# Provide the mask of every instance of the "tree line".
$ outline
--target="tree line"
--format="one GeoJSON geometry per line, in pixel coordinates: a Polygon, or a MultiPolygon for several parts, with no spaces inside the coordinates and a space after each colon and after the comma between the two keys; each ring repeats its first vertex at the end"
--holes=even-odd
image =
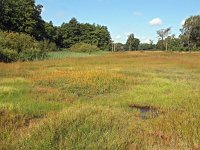
{"type": "MultiPolygon", "coordinates": [[[[52,21],[46,22],[42,19],[41,14],[43,6],[41,5],[36,5],[35,0],[1,0],[0,3],[0,50],[0,57],[1,61],[9,60],[10,61],[18,59],[18,58],[27,55],[22,55],[22,52],[28,51],[27,49],[31,50],[34,55],[30,54],[33,56],[39,56],[38,50],[40,49],[40,54],[47,52],[40,48],[45,47],[49,50],[58,50],[64,48],[69,48],[78,43],[83,43],[81,44],[85,46],[89,45],[92,47],[93,45],[97,47],[102,50],[110,50],[111,44],[111,37],[107,27],[100,25],[85,23],[79,23],[76,18],[72,18],[69,22],[64,22],[61,26],[57,26],[53,25],[52,21]],[[27,37],[27,39],[32,39],[33,44],[29,45],[41,45],[39,46],[34,46],[26,48],[22,46],[23,50],[19,51],[17,50],[16,43],[18,44],[26,42],[29,43],[30,41],[26,41],[26,38],[21,37],[27,37]],[[9,39],[11,41],[5,41],[9,39]],[[19,41],[23,39],[25,41],[19,41]],[[15,44],[11,46],[10,44],[15,44]]],[[[24,60],[29,59],[27,58],[23,58],[24,60]]],[[[32,56],[31,59],[35,59],[32,56]]]]}
{"type": "Polygon", "coordinates": [[[159,39],[157,45],[158,48],[164,50],[168,50],[187,51],[191,51],[200,50],[200,15],[195,15],[197,16],[192,16],[186,19],[185,22],[180,30],[181,32],[181,33],[177,38],[174,34],[170,35],[169,35],[171,28],[163,29],[162,29],[157,32],[159,36],[159,39]]]}
{"type": "Polygon", "coordinates": [[[83,42],[96,45],[102,49],[108,49],[109,47],[111,37],[109,32],[106,26],[97,25],[93,24],[85,23],[79,23],[76,18],[72,18],[68,23],[64,23],[60,26],[54,26],[52,21],[46,22],[42,19],[41,14],[43,6],[35,4],[35,0],[1,0],[0,5],[1,9],[0,10],[1,15],[0,16],[0,29],[4,31],[25,33],[30,35],[39,41],[43,40],[47,40],[56,44],[60,48],[68,48],[75,44],[79,42],[83,42]]]}
{"type": "Polygon", "coordinates": [[[54,27],[52,24],[52,22],[48,23],[46,23],[47,31],[48,35],[52,42],[54,42],[60,47],[65,48],[69,48],[75,44],[81,42],[93,45],[95,45],[101,49],[104,50],[109,50],[111,42],[111,37],[109,32],[106,26],[97,25],[93,24],[85,23],[79,23],[76,18],[72,18],[69,22],[70,23],[64,23],[59,27],[54,27]],[[53,33],[51,31],[55,32],[55,34],[51,34],[53,33]]]}
{"type": "Polygon", "coordinates": [[[186,19],[185,22],[180,30],[181,32],[181,34],[177,37],[173,34],[171,34],[171,27],[163,29],[158,30],[157,33],[158,37],[158,41],[155,45],[151,39],[149,42],[150,43],[140,43],[140,40],[136,38],[134,38],[134,34],[130,34],[126,43],[127,44],[120,43],[116,43],[115,45],[115,49],[116,51],[127,50],[153,50],[180,51],[196,51],[200,50],[200,15],[195,15],[197,16],[192,16],[186,19]]]}

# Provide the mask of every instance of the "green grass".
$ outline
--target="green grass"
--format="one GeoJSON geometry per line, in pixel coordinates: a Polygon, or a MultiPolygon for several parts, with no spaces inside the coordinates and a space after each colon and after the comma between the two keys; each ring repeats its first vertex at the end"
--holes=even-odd
{"type": "Polygon", "coordinates": [[[82,57],[87,57],[98,56],[103,55],[109,52],[103,51],[99,51],[91,53],[83,53],[77,52],[65,51],[61,51],[59,52],[50,52],[48,53],[49,57],[49,59],[57,59],[71,57],[71,58],[82,57]]]}
{"type": "Polygon", "coordinates": [[[200,146],[200,109],[200,53],[183,53],[147,52],[127,52],[125,53],[115,53],[101,54],[97,56],[71,57],[68,55],[64,58],[43,61],[6,64],[0,63],[0,149],[93,149],[123,149],[198,149],[200,146]],[[146,106],[150,106],[156,109],[157,116],[151,118],[151,112],[147,113],[147,119],[142,119],[140,110],[129,107],[131,105],[146,106]]]}

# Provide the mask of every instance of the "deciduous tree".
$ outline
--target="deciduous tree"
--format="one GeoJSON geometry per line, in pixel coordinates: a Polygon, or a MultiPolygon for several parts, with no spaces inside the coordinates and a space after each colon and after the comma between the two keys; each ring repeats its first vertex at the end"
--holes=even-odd
{"type": "Polygon", "coordinates": [[[157,31],[158,37],[161,41],[162,42],[161,46],[162,45],[161,49],[163,50],[164,48],[164,46],[167,51],[168,47],[167,44],[168,44],[167,40],[165,41],[165,47],[164,45],[164,40],[169,34],[171,30],[170,26],[169,28],[165,29],[162,29],[157,31]]]}
{"type": "Polygon", "coordinates": [[[140,40],[134,37],[134,34],[130,34],[127,40],[126,45],[126,50],[137,50],[140,43],[140,40]]]}
{"type": "Polygon", "coordinates": [[[183,37],[186,42],[187,40],[187,45],[189,46],[191,45],[196,47],[197,45],[199,48],[200,44],[200,15],[196,15],[198,16],[192,16],[187,19],[186,20],[181,30],[182,34],[181,36],[183,37]]]}
{"type": "Polygon", "coordinates": [[[39,40],[43,39],[44,37],[44,22],[41,17],[42,5],[37,5],[35,4],[35,0],[1,0],[0,3],[0,14],[1,12],[0,19],[0,29],[8,31],[21,32],[23,32],[29,34],[39,40]]]}

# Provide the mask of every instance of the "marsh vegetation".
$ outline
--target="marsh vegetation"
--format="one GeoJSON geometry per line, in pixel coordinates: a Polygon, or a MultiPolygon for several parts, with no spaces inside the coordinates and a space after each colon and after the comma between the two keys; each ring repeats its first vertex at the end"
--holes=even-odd
{"type": "Polygon", "coordinates": [[[200,146],[200,114],[199,110],[200,106],[200,53],[177,53],[155,52],[124,52],[122,53],[106,53],[98,56],[82,57],[69,57],[51,60],[28,62],[19,62],[8,64],[0,63],[0,149],[109,149],[198,149],[200,146]],[[141,107],[156,108],[157,116],[145,119],[141,118],[141,113],[139,109],[134,109],[130,107],[131,105],[141,107]]]}

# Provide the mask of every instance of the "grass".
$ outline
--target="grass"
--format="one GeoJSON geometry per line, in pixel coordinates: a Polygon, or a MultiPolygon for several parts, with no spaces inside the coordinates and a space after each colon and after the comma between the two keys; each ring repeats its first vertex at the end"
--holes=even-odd
{"type": "Polygon", "coordinates": [[[200,109],[200,53],[177,53],[155,52],[142,52],[102,53],[99,55],[78,57],[77,52],[74,58],[67,52],[64,58],[33,62],[21,62],[9,64],[0,63],[0,149],[114,149],[200,149],[200,109]],[[131,105],[148,106],[155,108],[158,115],[154,117],[141,118],[141,113],[139,109],[130,108],[131,105]]]}
{"type": "Polygon", "coordinates": [[[75,58],[78,57],[85,57],[98,56],[108,53],[105,51],[99,51],[91,53],[85,53],[77,52],[65,51],[61,51],[59,52],[50,52],[48,53],[49,57],[49,59],[57,59],[69,57],[75,58]]]}

